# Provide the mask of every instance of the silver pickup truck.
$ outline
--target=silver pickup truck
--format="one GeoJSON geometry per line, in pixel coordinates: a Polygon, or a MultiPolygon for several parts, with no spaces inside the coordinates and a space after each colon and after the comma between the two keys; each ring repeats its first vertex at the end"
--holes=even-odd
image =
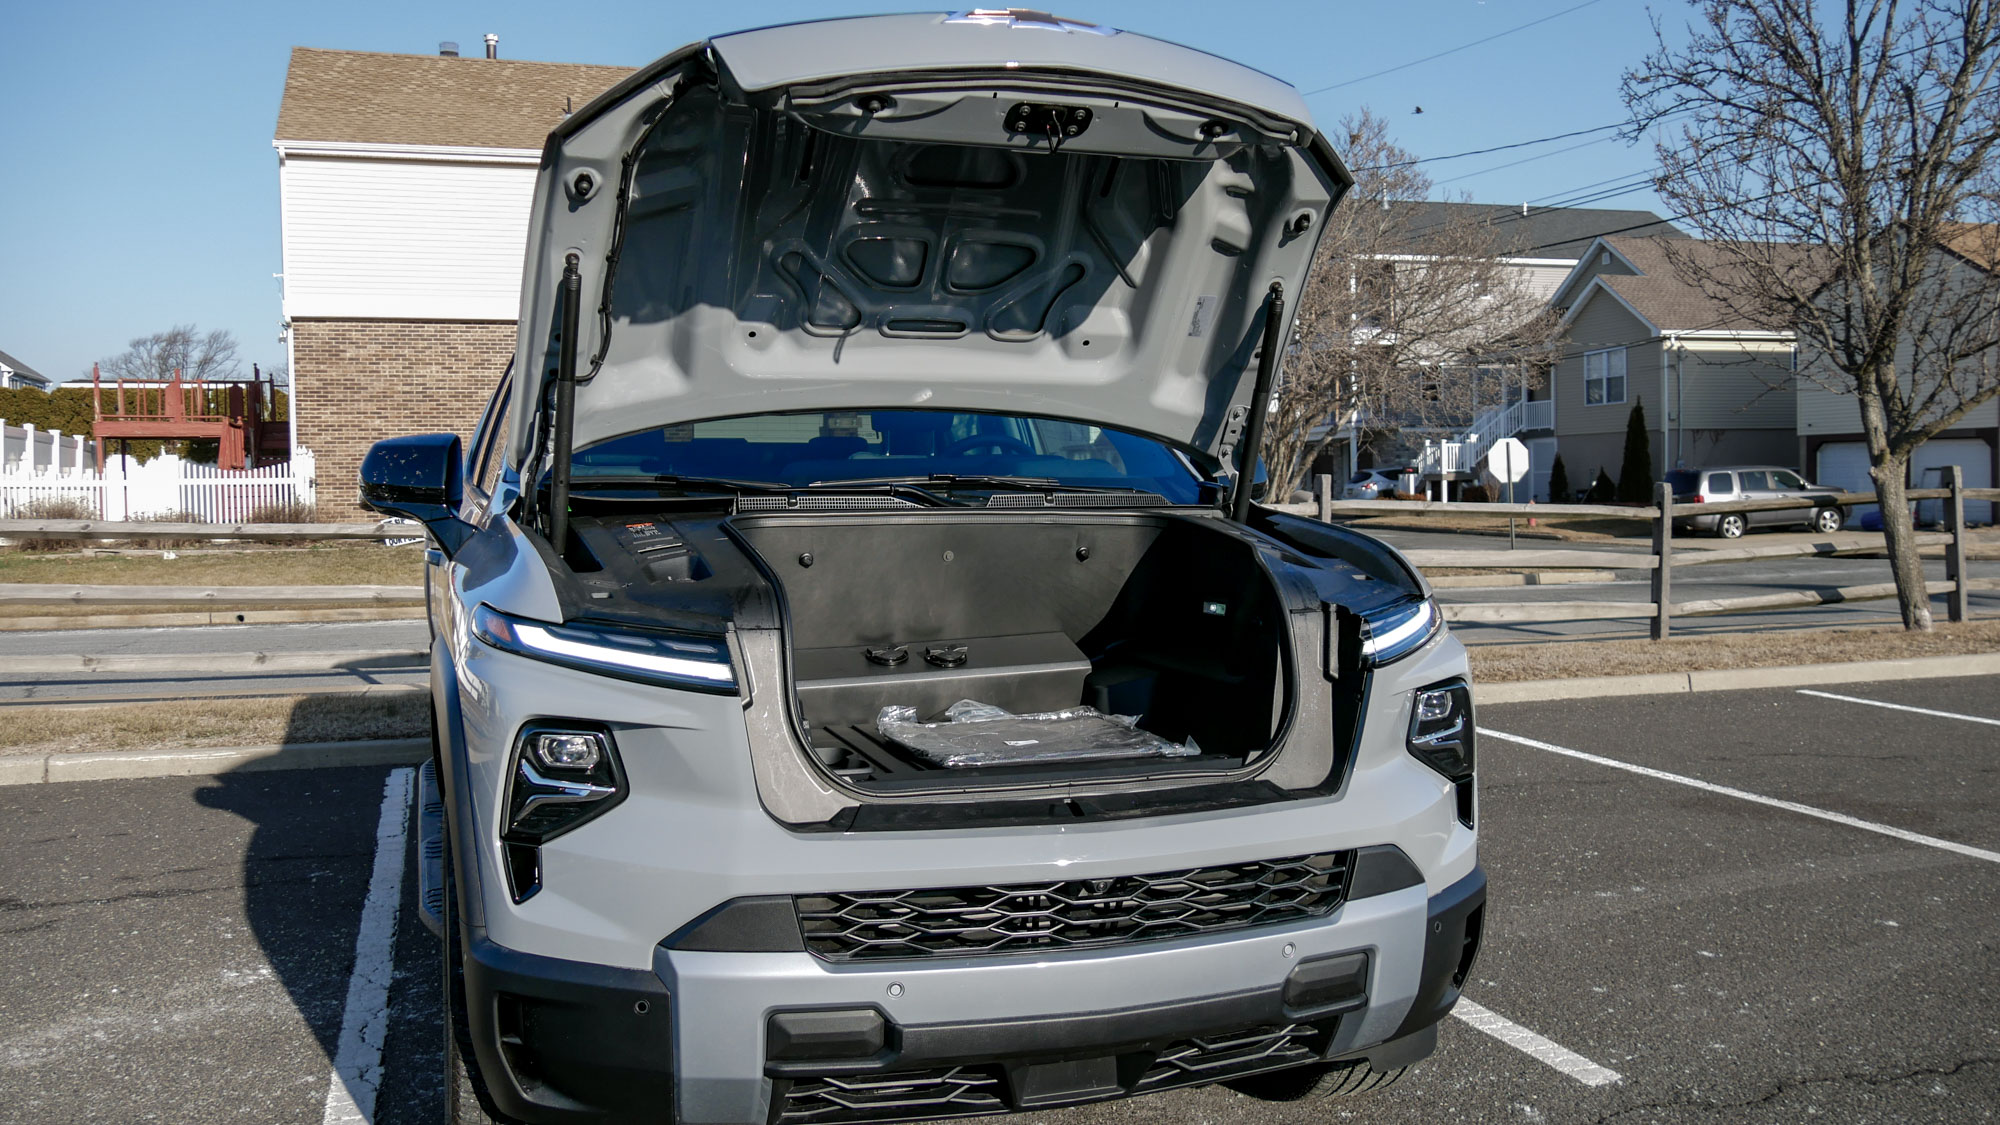
{"type": "Polygon", "coordinates": [[[390,439],[371,450],[360,475],[364,503],[428,525],[435,760],[425,767],[421,900],[442,941],[451,1122],[895,1123],[1038,1109],[1215,1083],[1280,1101],[1375,1089],[1430,1053],[1479,951],[1486,889],[1476,847],[1475,725],[1465,657],[1415,570],[1381,542],[1254,504],[1263,416],[1321,229],[1352,179],[1289,85],[1205,53],[1033,11],[843,19],[724,35],[668,54],[568,118],[547,140],[534,199],[516,354],[468,450],[449,434],[390,439]]]}

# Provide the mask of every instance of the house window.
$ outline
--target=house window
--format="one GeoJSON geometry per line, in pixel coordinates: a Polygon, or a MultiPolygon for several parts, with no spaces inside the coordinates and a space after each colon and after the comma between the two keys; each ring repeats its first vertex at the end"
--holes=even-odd
{"type": "Polygon", "coordinates": [[[1626,401],[1626,350],[1621,348],[1589,352],[1584,355],[1586,404],[1593,405],[1621,404],[1626,401]]]}

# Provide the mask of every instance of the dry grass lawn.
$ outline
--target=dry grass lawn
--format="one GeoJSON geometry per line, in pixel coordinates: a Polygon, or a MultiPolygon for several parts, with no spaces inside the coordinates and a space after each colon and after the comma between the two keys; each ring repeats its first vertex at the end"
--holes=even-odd
{"type": "Polygon", "coordinates": [[[33,720],[0,725],[0,755],[175,748],[251,746],[291,742],[322,742],[363,739],[424,737],[427,733],[429,695],[414,693],[364,696],[304,696],[284,698],[197,700],[157,704],[125,704],[16,710],[16,718],[33,720]]]}
{"type": "Polygon", "coordinates": [[[1723,634],[1680,638],[1661,643],[1640,639],[1468,646],[1474,681],[1497,682],[1738,668],[1770,667],[2000,652],[2000,620],[1939,625],[1932,633],[1909,633],[1897,627],[1723,634]]]}
{"type": "Polygon", "coordinates": [[[368,543],[286,548],[253,548],[182,553],[170,560],[158,553],[122,555],[44,554],[14,551],[0,552],[0,582],[106,585],[236,586],[247,585],[299,586],[308,585],[417,585],[422,583],[423,552],[413,547],[389,547],[368,543]]]}

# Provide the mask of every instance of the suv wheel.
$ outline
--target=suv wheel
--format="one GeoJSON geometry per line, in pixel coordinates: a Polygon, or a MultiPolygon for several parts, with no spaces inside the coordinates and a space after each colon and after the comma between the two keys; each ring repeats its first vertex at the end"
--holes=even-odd
{"type": "Polygon", "coordinates": [[[1747,527],[1745,518],[1742,514],[1731,513],[1720,516],[1715,529],[1718,536],[1725,539],[1734,539],[1739,538],[1744,534],[1747,527]]]}
{"type": "Polygon", "coordinates": [[[461,945],[450,833],[446,830],[443,889],[441,959],[442,979],[444,1090],[445,1121],[450,1125],[500,1125],[507,1120],[492,1112],[470,1040],[463,968],[460,959],[461,945]]]}
{"type": "Polygon", "coordinates": [[[1222,1085],[1238,1093],[1260,1100],[1274,1102],[1291,1102],[1319,1100],[1372,1092],[1386,1088],[1401,1079],[1409,1068],[1403,1067],[1385,1071],[1374,1070],[1365,1062],[1311,1065],[1224,1081],[1222,1085]]]}
{"type": "Polygon", "coordinates": [[[1838,508],[1829,507],[1816,510],[1812,520],[1812,528],[1820,533],[1829,534],[1839,531],[1845,522],[1842,511],[1838,508]]]}

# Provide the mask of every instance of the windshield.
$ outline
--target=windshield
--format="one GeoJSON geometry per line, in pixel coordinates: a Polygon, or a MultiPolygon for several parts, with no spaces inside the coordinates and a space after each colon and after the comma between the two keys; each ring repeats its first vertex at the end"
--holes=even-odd
{"type": "Polygon", "coordinates": [[[1203,503],[1202,480],[1170,446],[1155,439],[1081,423],[1005,414],[903,410],[778,413],[704,421],[630,433],[579,449],[572,455],[572,477],[578,487],[587,489],[591,478],[702,478],[801,487],[878,480],[967,478],[959,490],[1007,487],[1001,477],[1048,481],[1067,487],[1146,491],[1180,504],[1203,503]]]}

